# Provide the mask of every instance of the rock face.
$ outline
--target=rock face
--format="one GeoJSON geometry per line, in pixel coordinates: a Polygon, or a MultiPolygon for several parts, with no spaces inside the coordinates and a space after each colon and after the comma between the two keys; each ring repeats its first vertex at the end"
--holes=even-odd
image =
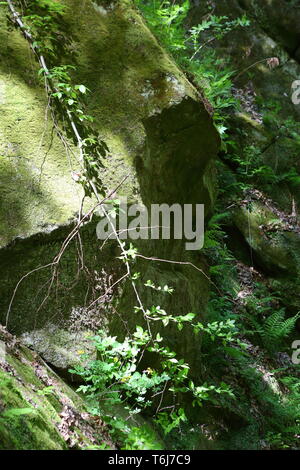
{"type": "MultiPolygon", "coordinates": [[[[58,273],[53,274],[49,265],[60,250],[64,240],[73,228],[82,198],[81,187],[71,177],[78,167],[74,145],[69,141],[71,151],[69,161],[64,147],[53,128],[43,87],[37,79],[37,65],[19,31],[7,29],[5,10],[0,7],[1,35],[0,105],[2,118],[0,125],[0,231],[1,247],[0,319],[13,333],[20,334],[43,329],[49,322],[67,331],[74,311],[81,312],[79,323],[89,330],[91,325],[97,328],[107,321],[120,332],[124,329],[107,307],[111,292],[95,303],[93,310],[86,308],[123,274],[114,242],[108,243],[101,252],[95,233],[96,219],[82,228],[81,241],[77,238],[70,243],[61,260],[58,273]],[[96,290],[92,292],[88,286],[96,281],[96,290]],[[80,253],[81,247],[84,253],[84,265],[80,253]]],[[[152,203],[192,203],[205,204],[206,213],[210,213],[214,199],[214,161],[219,145],[219,136],[197,92],[156,41],[132,3],[126,0],[112,2],[86,1],[83,10],[76,0],[63,0],[67,8],[62,27],[71,40],[62,62],[75,64],[74,83],[84,83],[91,91],[88,101],[88,112],[95,117],[95,126],[110,149],[101,177],[107,188],[114,189],[126,175],[128,177],[116,194],[148,205],[152,203]]],[[[183,292],[182,302],[170,298],[164,307],[176,315],[192,311],[202,315],[208,296],[208,282],[205,276],[189,267],[143,262],[144,277],[178,287],[178,295],[183,292]]],[[[201,257],[184,251],[184,241],[159,241],[138,243],[138,249],[148,256],[193,262],[205,271],[205,263],[201,257]]],[[[126,282],[114,289],[118,312],[128,319],[136,302],[126,282]]],[[[191,339],[187,338],[183,350],[195,356],[191,339]]],[[[151,294],[141,292],[145,302],[155,302],[151,294]]],[[[46,344],[41,344],[39,351],[45,355],[46,344]]]]}
{"type": "Polygon", "coordinates": [[[104,428],[100,433],[100,428],[86,411],[84,403],[80,397],[57,376],[36,353],[32,352],[1,327],[0,334],[1,355],[0,360],[0,450],[51,450],[82,449],[92,445],[104,445],[114,449],[114,445],[105,433],[104,428]]]}
{"type": "MultiPolygon", "coordinates": [[[[293,103],[292,98],[293,90],[292,83],[300,77],[300,66],[284,39],[286,30],[298,37],[299,23],[299,8],[295,5],[288,5],[283,1],[258,2],[250,0],[240,1],[233,0],[229,2],[218,2],[214,14],[219,15],[226,15],[232,19],[246,15],[250,21],[250,26],[233,31],[221,40],[211,43],[217,51],[219,57],[226,57],[228,65],[236,72],[233,78],[234,93],[241,102],[241,111],[232,116],[231,125],[231,131],[239,145],[237,152],[240,157],[246,159],[248,146],[254,146],[262,164],[267,163],[277,175],[287,174],[293,167],[299,174],[299,142],[297,126],[294,131],[287,121],[299,121],[299,104],[293,103]],[[268,60],[274,58],[278,60],[278,65],[273,66],[268,60]]],[[[300,192],[299,185],[293,184],[284,179],[269,185],[268,194],[285,212],[291,211],[293,196],[300,205],[300,192]]],[[[209,2],[201,2],[201,4],[193,9],[190,16],[189,25],[196,24],[201,21],[209,6],[209,2]]]]}
{"type": "MultiPolygon", "coordinates": [[[[125,273],[117,243],[108,242],[102,247],[96,237],[97,216],[93,216],[69,242],[66,251],[61,250],[75,226],[83,198],[82,187],[77,182],[78,150],[68,138],[62,143],[53,126],[43,85],[38,78],[38,67],[21,33],[7,24],[5,7],[0,5],[0,267],[0,324],[7,324],[7,330],[0,327],[0,449],[63,449],[105,444],[113,447],[104,430],[99,434],[83,402],[46,364],[63,374],[78,361],[82,352],[90,352],[89,334],[103,327],[120,338],[137,325],[144,325],[143,316],[136,312],[137,298],[128,279],[120,281],[125,273]],[[56,270],[52,263],[58,253],[61,258],[56,270]],[[10,334],[16,333],[23,343],[10,334]]],[[[95,117],[94,126],[109,148],[100,177],[108,191],[118,187],[115,198],[126,196],[132,202],[142,202],[149,210],[150,204],[205,204],[205,215],[211,215],[216,196],[215,159],[221,142],[209,112],[198,93],[149,31],[140,15],[130,0],[60,0],[67,10],[59,24],[62,46],[55,65],[70,64],[75,66],[72,76],[74,84],[83,84],[91,90],[87,97],[87,112],[95,117]]],[[[237,71],[233,79],[233,92],[241,101],[241,109],[231,115],[229,124],[238,157],[244,166],[254,158],[272,170],[273,180],[266,185],[262,176],[257,185],[258,190],[248,189],[238,201],[223,204],[230,212],[228,232],[239,234],[231,243],[237,263],[242,264],[244,253],[250,251],[252,259],[243,269],[245,289],[238,292],[237,299],[242,305],[257,280],[264,278],[292,315],[300,309],[299,279],[300,233],[297,209],[300,203],[300,188],[291,177],[291,169],[299,170],[300,138],[294,125],[299,119],[300,106],[291,101],[291,86],[300,76],[299,10],[297,2],[242,0],[215,2],[194,0],[188,26],[200,23],[206,13],[235,17],[247,14],[251,21],[251,28],[239,29],[209,44],[217,49],[218,57],[229,58],[231,68],[237,71]]],[[[205,258],[198,252],[186,251],[185,240],[137,240],[132,243],[143,257],[134,259],[133,272],[142,274],[136,282],[139,297],[146,308],[159,305],[170,314],[181,315],[192,312],[202,319],[208,302],[210,286],[205,258]],[[144,286],[150,279],[155,286],[175,288],[172,296],[144,286]]],[[[260,378],[253,375],[251,369],[260,371],[266,388],[271,389],[273,395],[267,395],[265,414],[276,424],[271,398],[280,392],[279,382],[272,378],[273,365],[259,360],[256,347],[248,343],[252,363],[240,359],[238,371],[227,358],[221,380],[232,375],[239,388],[236,402],[214,408],[211,415],[220,415],[222,432],[233,433],[232,448],[265,447],[261,439],[264,422],[255,411],[260,378]]],[[[169,324],[162,333],[169,347],[190,363],[192,378],[199,379],[201,368],[200,339],[169,324]]],[[[225,157],[221,167],[232,184],[241,183],[234,158],[229,164],[225,157]]],[[[220,298],[221,318],[227,315],[226,299],[220,298]]],[[[87,212],[94,202],[85,198],[82,212],[87,212]]],[[[154,335],[161,327],[158,321],[151,330],[154,335]]],[[[198,428],[202,417],[194,418],[198,428]]],[[[203,416],[211,412],[203,407],[203,416]]]]}
{"type": "MultiPolygon", "coordinates": [[[[238,209],[234,206],[231,210],[232,215],[231,224],[242,236],[254,256],[254,261],[267,275],[286,300],[286,305],[293,304],[293,308],[299,309],[299,258],[300,254],[299,211],[300,200],[299,171],[299,105],[292,100],[293,82],[300,78],[300,67],[297,52],[299,45],[299,25],[300,11],[297,2],[287,2],[279,0],[264,2],[252,0],[233,0],[229,2],[216,2],[214,10],[214,15],[225,15],[232,19],[246,15],[250,22],[250,27],[241,28],[212,43],[212,47],[216,49],[218,57],[226,57],[228,66],[237,72],[233,75],[233,93],[240,102],[240,109],[231,115],[229,121],[231,138],[235,141],[236,146],[224,161],[226,168],[223,178],[232,178],[233,186],[240,177],[242,165],[233,161],[235,156],[249,166],[249,174],[252,165],[262,173],[257,176],[254,184],[258,191],[245,191],[244,198],[238,209]],[[288,300],[292,291],[293,299],[288,300]],[[233,179],[236,171],[237,178],[233,179]]],[[[210,10],[211,2],[207,1],[194,6],[190,14],[188,26],[197,25],[210,10]]],[[[235,253],[238,258],[241,254],[237,248],[235,253]]]]}
{"type": "Polygon", "coordinates": [[[299,23],[300,19],[300,15],[298,2],[285,2],[281,0],[272,0],[269,2],[262,2],[255,0],[242,0],[238,3],[256,18],[256,20],[262,28],[264,30],[276,41],[280,43],[292,55],[296,55],[300,45],[299,37],[300,33],[300,27],[299,23]]]}
{"type": "MultiPolygon", "coordinates": [[[[71,365],[72,367],[81,363],[81,355],[83,352],[89,354],[90,359],[96,359],[96,354],[91,339],[94,335],[92,331],[87,330],[83,331],[72,332],[54,324],[48,323],[45,327],[40,330],[32,330],[21,335],[21,339],[24,344],[27,345],[43,356],[46,361],[55,367],[58,372],[65,373],[71,365]],[[78,345],[82,348],[84,349],[79,349],[78,345]]],[[[66,377],[72,381],[77,378],[70,374],[66,377]]]]}

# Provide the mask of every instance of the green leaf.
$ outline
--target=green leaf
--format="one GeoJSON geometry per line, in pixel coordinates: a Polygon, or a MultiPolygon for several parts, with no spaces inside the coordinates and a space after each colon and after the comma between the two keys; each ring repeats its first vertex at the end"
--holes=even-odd
{"type": "Polygon", "coordinates": [[[2,414],[2,416],[7,418],[24,415],[30,414],[36,411],[32,408],[11,408],[13,409],[5,410],[2,414]]]}
{"type": "Polygon", "coordinates": [[[81,93],[85,94],[87,90],[87,89],[84,85],[80,85],[78,88],[81,93]]]}

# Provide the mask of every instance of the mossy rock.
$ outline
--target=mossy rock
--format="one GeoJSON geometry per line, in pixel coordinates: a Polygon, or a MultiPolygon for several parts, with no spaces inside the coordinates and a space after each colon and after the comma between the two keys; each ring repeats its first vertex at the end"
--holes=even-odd
{"type": "MultiPolygon", "coordinates": [[[[95,117],[94,125],[110,151],[99,176],[108,189],[116,188],[124,177],[128,177],[115,196],[127,196],[134,201],[141,201],[148,206],[152,203],[192,203],[205,204],[206,214],[211,213],[215,198],[215,181],[214,160],[220,144],[219,135],[198,93],[157,41],[147,27],[137,8],[129,0],[85,2],[83,11],[77,0],[63,0],[67,12],[59,25],[67,34],[74,54],[62,53],[58,60],[64,63],[73,63],[76,67],[73,76],[74,83],[86,85],[91,91],[87,99],[88,113],[95,117]]],[[[43,329],[47,323],[55,323],[63,330],[74,309],[85,308],[91,301],[89,286],[102,269],[116,281],[124,273],[116,258],[119,254],[115,243],[107,244],[104,251],[100,252],[96,234],[96,219],[83,227],[81,238],[86,269],[79,269],[78,240],[74,239],[62,257],[54,289],[48,294],[52,273],[49,264],[59,252],[65,238],[74,227],[82,195],[81,186],[73,181],[63,145],[52,131],[51,118],[44,119],[47,102],[42,85],[36,78],[38,67],[20,31],[11,31],[6,24],[5,9],[1,6],[0,14],[3,40],[0,49],[3,59],[0,72],[2,120],[0,124],[0,177],[2,193],[0,212],[0,234],[3,248],[0,252],[2,270],[0,293],[0,318],[15,335],[43,329]]],[[[207,301],[209,281],[206,276],[188,266],[176,267],[164,264],[164,278],[186,295],[166,303],[174,314],[193,312],[203,317],[207,301]]],[[[198,253],[188,253],[184,248],[185,241],[158,241],[137,244],[139,251],[148,256],[192,262],[206,270],[205,262],[198,253]]],[[[118,308],[128,321],[137,322],[132,309],[136,302],[129,285],[121,284],[116,296],[118,308]]],[[[162,268],[150,262],[149,278],[158,276],[162,268]]],[[[109,310],[107,304],[98,309],[98,317],[105,319],[109,310]]],[[[147,304],[151,300],[142,284],[142,294],[147,304]]],[[[77,168],[76,159],[72,159],[73,170],[77,168]]],[[[123,332],[123,324],[119,323],[118,331],[123,332]]],[[[86,209],[93,201],[86,201],[86,209]]],[[[77,151],[70,141],[72,151],[77,151]]]]}
{"type": "Polygon", "coordinates": [[[300,14],[298,2],[294,1],[271,0],[267,2],[262,2],[258,0],[242,0],[239,2],[242,7],[246,8],[250,15],[260,24],[263,29],[267,31],[269,35],[278,41],[288,50],[290,54],[294,55],[300,46],[299,36],[300,34],[300,14]]]}
{"type": "MultiPolygon", "coordinates": [[[[127,179],[120,189],[120,194],[138,198],[141,191],[136,177],[135,159],[142,155],[147,137],[143,120],[168,108],[174,108],[173,114],[180,116],[181,110],[176,108],[188,97],[202,114],[199,127],[205,125],[206,129],[201,133],[204,147],[215,142],[212,157],[218,144],[217,132],[213,128],[211,120],[195,90],[151,34],[132,2],[121,0],[107,6],[107,2],[86,2],[83,14],[73,15],[79,7],[77,0],[63,0],[66,10],[63,25],[77,55],[63,58],[72,62],[77,67],[73,77],[74,83],[84,83],[91,91],[88,101],[88,112],[94,116],[96,128],[109,147],[110,152],[100,176],[107,188],[114,189],[127,174],[127,179]]],[[[69,163],[63,144],[53,131],[51,119],[47,112],[47,99],[42,85],[37,78],[38,67],[25,40],[19,30],[10,31],[6,23],[6,9],[0,5],[1,41],[0,52],[2,57],[0,73],[0,107],[1,111],[0,142],[1,203],[0,210],[0,246],[4,246],[17,237],[25,237],[45,231],[50,227],[67,223],[78,211],[82,194],[81,186],[73,180],[70,165],[75,172],[79,165],[74,158],[69,163]]],[[[196,127],[187,138],[197,139],[196,127]]],[[[202,161],[201,147],[194,158],[202,161]]],[[[70,141],[71,151],[78,152],[70,141]]],[[[180,174],[176,174],[176,182],[180,183],[180,174]]],[[[159,158],[165,159],[163,152],[159,158]]],[[[199,173],[199,183],[203,174],[199,173]]]]}
{"type": "Polygon", "coordinates": [[[248,207],[242,207],[236,210],[234,214],[234,222],[236,226],[242,234],[252,250],[257,261],[267,272],[275,275],[286,275],[292,278],[299,275],[299,265],[300,237],[299,233],[292,231],[288,231],[280,218],[261,202],[257,201],[253,201],[248,203],[248,207]]]}
{"type": "Polygon", "coordinates": [[[114,445],[105,433],[104,428],[100,431],[94,423],[92,418],[86,411],[86,407],[82,399],[54,373],[38,355],[27,348],[1,326],[0,327],[1,354],[0,366],[0,450],[64,450],[72,448],[82,449],[92,445],[99,445],[103,444],[114,449],[114,445]]]}

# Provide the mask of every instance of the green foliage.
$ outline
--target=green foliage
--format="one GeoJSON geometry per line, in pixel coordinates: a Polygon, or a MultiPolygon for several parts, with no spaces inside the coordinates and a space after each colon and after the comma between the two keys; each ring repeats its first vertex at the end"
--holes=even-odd
{"type": "MultiPolygon", "coordinates": [[[[165,435],[168,434],[186,420],[185,410],[178,405],[179,401],[177,397],[182,394],[190,395],[193,406],[201,406],[204,401],[218,402],[217,397],[226,394],[233,398],[232,389],[222,381],[219,385],[205,383],[201,385],[195,384],[189,376],[189,365],[182,359],[178,359],[175,353],[163,344],[163,338],[159,332],[154,337],[151,332],[151,326],[146,330],[137,325],[135,331],[121,342],[102,331],[93,339],[97,352],[97,359],[89,362],[87,357],[83,357],[85,363],[74,368],[71,372],[80,376],[86,382],[77,389],[85,395],[89,403],[91,412],[101,416],[111,426],[113,434],[121,441],[124,448],[151,448],[151,439],[147,433],[143,436],[135,433],[130,426],[126,426],[124,419],[116,418],[113,413],[114,406],[122,405],[128,413],[128,417],[132,417],[147,410],[152,413],[156,423],[161,427],[165,435]],[[145,354],[152,354],[151,364],[158,364],[141,370],[140,363],[145,354]]],[[[190,325],[196,333],[200,331],[206,331],[215,341],[218,337],[222,342],[227,344],[236,340],[234,330],[234,323],[210,324],[205,327],[200,323],[193,324],[194,314],[190,313],[186,315],[176,316],[168,315],[161,307],[153,307],[143,312],[149,326],[152,322],[160,321],[165,328],[170,322],[176,324],[179,330],[190,325]]],[[[152,281],[147,281],[147,286],[171,295],[171,288],[156,289],[152,281]]],[[[139,306],[135,312],[144,311],[139,306]]],[[[129,249],[134,250],[134,246],[129,249]]]]}
{"type": "Polygon", "coordinates": [[[112,404],[121,403],[132,397],[134,397],[137,408],[134,410],[139,412],[141,407],[145,408],[151,403],[144,400],[148,390],[153,388],[156,392],[160,384],[165,382],[171,378],[164,372],[160,374],[149,369],[141,373],[137,371],[137,365],[140,348],[148,344],[150,340],[149,334],[140,327],[137,327],[132,338],[125,338],[123,343],[118,342],[115,337],[106,336],[104,332],[100,332],[94,339],[99,359],[90,363],[88,369],[78,366],[72,372],[80,375],[88,384],[80,386],[79,390],[88,396],[92,396],[96,393],[100,403],[104,401],[108,404],[112,404]]]}
{"type": "Polygon", "coordinates": [[[155,286],[155,284],[150,280],[148,280],[144,285],[146,286],[144,287],[149,287],[159,292],[163,292],[171,294],[174,292],[174,289],[168,286],[169,285],[159,286],[155,286]]]}
{"type": "MultiPolygon", "coordinates": [[[[265,191],[269,191],[274,184],[286,183],[295,189],[300,182],[299,171],[295,168],[295,164],[289,165],[287,160],[285,163],[280,156],[278,160],[273,166],[265,162],[265,153],[270,148],[275,148],[280,142],[284,142],[286,149],[292,162],[296,161],[300,150],[300,123],[291,118],[287,119],[282,119],[280,112],[281,108],[278,103],[270,100],[266,102],[257,97],[257,104],[259,105],[263,115],[263,122],[266,129],[270,131],[270,135],[269,142],[263,148],[252,145],[247,145],[242,148],[238,146],[236,142],[231,140],[227,142],[227,152],[224,156],[224,161],[230,165],[234,170],[238,181],[233,185],[227,188],[227,191],[237,190],[238,194],[254,186],[262,188],[265,191]]],[[[247,131],[238,129],[241,139],[247,139],[249,136],[247,131]]]]}
{"type": "Polygon", "coordinates": [[[210,264],[209,272],[213,280],[217,283],[221,282],[222,287],[224,291],[232,291],[232,279],[234,276],[235,269],[233,263],[233,257],[226,245],[227,234],[223,229],[223,225],[225,225],[230,213],[218,211],[208,222],[205,233],[204,244],[202,252],[208,259],[210,264]]]}
{"type": "MultiPolygon", "coordinates": [[[[156,423],[166,436],[187,420],[180,396],[187,395],[194,406],[201,406],[206,401],[217,404],[220,396],[227,395],[233,399],[234,395],[230,387],[222,381],[218,384],[210,384],[206,382],[200,385],[194,382],[189,375],[189,365],[182,359],[178,359],[175,353],[163,344],[164,339],[159,332],[154,336],[151,332],[151,326],[153,322],[161,322],[163,327],[167,327],[171,323],[176,325],[179,330],[191,327],[194,333],[205,332],[211,341],[219,341],[224,345],[234,344],[237,348],[242,346],[237,337],[237,333],[234,321],[216,322],[205,325],[199,322],[194,324],[195,313],[174,316],[169,314],[159,306],[153,306],[147,310],[141,306],[135,308],[136,313],[142,314],[149,328],[145,330],[140,326],[136,326],[136,330],[121,342],[102,331],[94,339],[97,352],[97,360],[86,363],[88,358],[83,358],[84,364],[70,371],[80,376],[86,382],[77,389],[84,394],[90,404],[90,410],[94,413],[102,416],[111,427],[113,435],[119,440],[126,449],[131,448],[136,449],[151,448],[151,439],[146,439],[142,442],[142,435],[132,434],[132,428],[125,425],[124,419],[116,418],[113,412],[114,406],[121,405],[127,410],[128,417],[132,417],[140,413],[152,413],[156,423]],[[140,363],[144,356],[148,357],[151,353],[151,365],[141,370],[140,363]]],[[[131,243],[128,248],[123,246],[124,251],[121,257],[123,261],[134,263],[138,253],[135,247],[131,243]]],[[[170,296],[174,290],[169,286],[157,286],[150,279],[142,285],[170,296]]],[[[135,281],[139,281],[139,273],[135,273],[131,278],[135,281]]]]}
{"type": "MultiPolygon", "coordinates": [[[[87,121],[93,122],[93,118],[91,116],[84,114],[83,110],[82,95],[85,95],[89,90],[83,85],[72,85],[69,71],[75,69],[75,66],[68,65],[54,67],[48,71],[47,70],[47,78],[51,80],[53,87],[56,91],[51,94],[52,97],[57,98],[62,106],[66,107],[70,113],[72,113],[73,117],[79,120],[80,122],[87,121]]],[[[45,69],[40,69],[39,74],[44,76],[46,73],[45,69]]],[[[92,139],[90,138],[84,139],[89,141],[92,139]]],[[[85,145],[88,142],[84,142],[85,145]]]]}
{"type": "Polygon", "coordinates": [[[280,345],[283,339],[290,335],[294,328],[297,320],[299,318],[299,314],[289,318],[285,319],[285,311],[286,310],[282,309],[274,313],[265,320],[263,324],[263,328],[261,333],[263,340],[265,344],[268,348],[277,349],[280,345]]]}
{"type": "Polygon", "coordinates": [[[120,257],[118,258],[124,261],[129,260],[133,260],[136,258],[137,252],[137,248],[134,247],[132,243],[130,243],[128,248],[126,248],[126,243],[124,242],[122,242],[122,253],[120,257]]]}
{"type": "Polygon", "coordinates": [[[61,38],[66,36],[62,32],[60,26],[60,21],[66,9],[66,7],[60,3],[52,0],[27,0],[24,6],[20,1],[23,12],[25,8],[26,13],[23,17],[23,21],[26,23],[27,31],[34,37],[33,48],[39,48],[41,53],[46,55],[54,59],[58,55],[63,46],[62,43],[61,38]]]}
{"type": "MultiPolygon", "coordinates": [[[[163,339],[158,332],[154,339],[142,327],[138,326],[131,337],[126,337],[122,344],[115,337],[107,336],[102,330],[94,339],[99,359],[89,362],[88,366],[76,366],[71,372],[81,376],[87,384],[80,386],[78,390],[90,398],[96,398],[99,404],[113,405],[132,401],[133,405],[129,409],[131,414],[135,414],[150,406],[154,397],[168,385],[168,390],[175,393],[181,391],[188,392],[196,389],[191,381],[189,386],[183,384],[188,376],[189,366],[182,359],[178,360],[175,353],[168,348],[160,345],[163,339]],[[145,350],[160,355],[160,372],[149,367],[141,373],[138,369],[140,356],[145,350]]],[[[198,387],[195,398],[199,400],[199,404],[204,399],[209,399],[208,395],[200,396],[198,387]]],[[[220,394],[220,389],[210,385],[209,390],[220,394]]],[[[219,334],[223,337],[223,331],[219,334]]]]}
{"type": "Polygon", "coordinates": [[[181,57],[181,51],[185,51],[187,49],[185,33],[183,26],[183,23],[187,15],[189,8],[189,1],[184,1],[181,5],[165,0],[162,1],[158,0],[148,1],[140,0],[136,0],[136,3],[141,10],[150,28],[159,39],[167,50],[172,53],[176,57],[181,57]]]}
{"type": "Polygon", "coordinates": [[[150,28],[168,51],[172,54],[178,64],[193,80],[196,85],[209,101],[214,109],[213,118],[223,140],[227,138],[226,132],[227,128],[224,110],[236,106],[237,102],[231,93],[232,83],[231,78],[234,72],[227,66],[226,59],[217,57],[214,51],[208,47],[212,41],[220,39],[235,29],[249,26],[250,21],[244,16],[230,20],[227,16],[216,16],[211,14],[200,24],[193,27],[188,31],[183,27],[190,5],[188,0],[179,5],[167,0],[135,0],[144,15],[150,28]]]}
{"type": "Polygon", "coordinates": [[[37,393],[37,394],[41,396],[45,396],[52,395],[54,392],[54,386],[46,386],[48,387],[44,387],[42,390],[38,390],[37,393]]]}
{"type": "MultiPolygon", "coordinates": [[[[217,214],[208,223],[202,253],[209,258],[211,279],[218,285],[219,291],[214,292],[209,303],[207,323],[193,325],[194,331],[204,333],[202,355],[205,359],[206,373],[214,380],[225,375],[232,385],[237,399],[233,402],[228,395],[219,395],[218,406],[223,408],[223,414],[230,413],[231,419],[242,420],[243,426],[232,432],[224,447],[245,449],[250,448],[259,449],[263,440],[272,448],[289,448],[295,446],[299,432],[299,399],[293,391],[284,399],[266,384],[262,373],[257,368],[256,358],[251,356],[241,338],[245,337],[255,341],[272,355],[281,348],[285,348],[285,343],[294,328],[299,315],[287,318],[284,309],[280,309],[280,300],[277,295],[257,286],[244,302],[235,302],[238,284],[233,257],[226,245],[227,235],[223,228],[230,216],[224,209],[218,207],[217,214]]],[[[293,188],[300,182],[299,173],[293,164],[282,171],[282,162],[273,166],[266,163],[263,153],[280,139],[291,143],[291,153],[298,155],[299,125],[291,119],[283,121],[279,116],[279,107],[277,103],[257,102],[263,111],[263,124],[271,131],[269,144],[260,149],[252,144],[239,148],[237,143],[227,136],[227,114],[240,106],[232,94],[232,78],[234,73],[225,57],[220,57],[210,46],[215,40],[221,39],[235,29],[250,26],[246,17],[232,19],[225,16],[216,16],[211,11],[201,23],[185,32],[184,21],[188,7],[185,1],[179,5],[167,2],[139,0],[138,4],[152,30],[203,95],[208,99],[213,109],[213,118],[223,141],[224,161],[234,170],[235,178],[229,178],[226,188],[222,179],[221,193],[237,199],[247,189],[257,186],[268,192],[275,184],[287,184],[293,188]]],[[[209,392],[209,385],[203,384],[197,388],[202,398],[209,392]]],[[[241,138],[247,138],[246,131],[240,130],[241,138]]],[[[183,419],[180,425],[190,427],[183,419]]],[[[167,317],[156,310],[157,320],[159,315],[167,317]]],[[[170,435],[174,434],[170,423],[170,435]]]]}
{"type": "MultiPolygon", "coordinates": [[[[265,356],[272,358],[276,352],[290,346],[287,340],[294,328],[298,315],[286,319],[285,309],[280,309],[280,299],[276,292],[270,292],[267,287],[260,283],[255,284],[253,293],[240,303],[234,301],[238,287],[234,290],[229,289],[230,283],[236,283],[231,261],[227,264],[221,259],[226,256],[226,248],[218,262],[223,266],[223,277],[217,277],[221,292],[214,292],[209,303],[208,316],[208,323],[200,329],[204,331],[202,352],[207,376],[216,381],[226,373],[226,382],[230,384],[235,397],[234,401],[228,396],[219,396],[218,406],[222,408],[222,416],[228,416],[229,433],[221,438],[219,447],[229,449],[260,449],[263,440],[267,448],[278,449],[297,448],[299,444],[299,399],[291,392],[287,394],[285,390],[282,394],[274,387],[275,371],[269,375],[265,371],[270,371],[271,366],[265,362],[265,356]],[[220,336],[221,341],[213,348],[215,330],[220,336]],[[232,427],[232,421],[239,423],[236,432],[232,427]],[[260,345],[254,348],[252,343],[260,345]],[[270,376],[270,382],[265,378],[270,376]],[[224,343],[221,339],[224,334],[224,343]]],[[[216,233],[212,233],[212,238],[217,240],[220,227],[216,227],[216,233]]],[[[291,382],[298,383],[298,378],[292,377],[291,382]]],[[[213,242],[209,250],[214,249],[213,242]]]]}
{"type": "Polygon", "coordinates": [[[281,429],[281,432],[269,432],[267,435],[267,439],[270,444],[271,448],[278,449],[295,449],[299,448],[300,424],[300,387],[299,378],[294,376],[286,376],[279,379],[284,386],[288,388],[289,392],[287,395],[285,405],[293,419],[291,425],[281,429]]]}
{"type": "Polygon", "coordinates": [[[170,432],[179,427],[181,422],[186,422],[187,418],[185,412],[183,408],[179,408],[178,410],[172,410],[171,413],[165,412],[160,412],[156,419],[156,423],[160,425],[160,426],[163,430],[165,435],[169,434],[170,432]]]}
{"type": "MultiPolygon", "coordinates": [[[[191,313],[184,315],[178,315],[176,316],[168,315],[166,311],[159,306],[152,306],[151,308],[146,310],[145,315],[148,320],[153,321],[161,321],[165,328],[171,322],[177,324],[178,330],[182,330],[183,324],[187,322],[190,323],[196,315],[191,313]]],[[[142,310],[141,307],[135,307],[135,311],[138,312],[142,310]]],[[[164,291],[167,292],[169,291],[164,291]]]]}
{"type": "Polygon", "coordinates": [[[76,67],[69,65],[56,66],[51,69],[46,71],[44,68],[40,69],[39,74],[45,77],[50,84],[52,92],[50,95],[55,110],[59,119],[66,117],[76,125],[76,135],[70,131],[69,127],[65,126],[66,133],[70,135],[74,141],[80,148],[81,162],[84,166],[77,180],[83,187],[87,196],[91,196],[93,191],[89,182],[93,181],[96,187],[101,189],[102,184],[99,177],[100,171],[103,165],[101,159],[106,156],[108,149],[104,141],[101,140],[93,128],[88,123],[93,123],[93,118],[84,112],[85,106],[83,99],[89,90],[85,85],[81,84],[73,85],[70,73],[76,67]],[[80,136],[77,132],[80,131],[80,136]]]}
{"type": "Polygon", "coordinates": [[[223,345],[225,346],[232,343],[235,343],[242,347],[242,343],[238,340],[237,335],[238,337],[239,332],[237,328],[235,320],[231,319],[227,319],[226,321],[221,321],[217,322],[217,321],[204,325],[201,323],[197,323],[194,327],[195,332],[198,333],[200,330],[208,334],[211,341],[214,342],[216,339],[221,340],[223,345]]]}
{"type": "Polygon", "coordinates": [[[6,410],[1,413],[2,417],[7,418],[13,418],[17,417],[34,413],[36,411],[32,408],[11,408],[6,410]]]}
{"type": "Polygon", "coordinates": [[[35,8],[33,9],[41,8],[46,10],[50,13],[54,13],[60,15],[61,15],[66,12],[65,11],[67,7],[58,1],[52,0],[26,0],[27,7],[30,8],[35,8]]]}
{"type": "Polygon", "coordinates": [[[221,222],[226,220],[230,214],[226,212],[224,213],[217,213],[212,216],[208,222],[206,232],[205,230],[204,250],[214,249],[217,248],[218,253],[221,248],[221,241],[224,239],[225,233],[222,229],[221,222]]]}
{"type": "MultiPolygon", "coordinates": [[[[234,403],[220,399],[221,406],[230,411],[232,419],[242,420],[243,425],[236,431],[232,431],[229,436],[229,441],[223,444],[226,448],[235,449],[260,449],[262,439],[265,443],[265,446],[271,445],[272,448],[281,448],[276,442],[270,443],[271,436],[281,435],[290,436],[297,430],[297,414],[295,414],[295,405],[288,399],[289,395],[284,395],[278,390],[274,389],[266,378],[265,372],[261,371],[260,357],[253,357],[247,356],[232,357],[230,362],[228,371],[234,384],[233,388],[237,399],[234,403]]],[[[294,436],[294,444],[296,441],[296,436],[294,436]]]]}
{"type": "Polygon", "coordinates": [[[252,295],[248,296],[243,313],[244,321],[244,334],[252,339],[256,337],[260,340],[262,344],[271,354],[285,347],[285,341],[291,334],[295,328],[296,323],[300,315],[300,313],[290,317],[286,318],[286,312],[284,308],[280,308],[280,297],[274,292],[270,293],[265,285],[257,284],[252,295]]]}
{"type": "Polygon", "coordinates": [[[252,145],[244,147],[242,157],[239,152],[229,151],[224,157],[225,161],[228,161],[235,166],[235,171],[239,181],[239,188],[243,191],[257,185],[267,191],[272,185],[285,182],[295,187],[300,183],[300,177],[296,169],[293,167],[284,172],[285,171],[278,172],[269,165],[264,163],[263,160],[262,150],[252,145]]]}

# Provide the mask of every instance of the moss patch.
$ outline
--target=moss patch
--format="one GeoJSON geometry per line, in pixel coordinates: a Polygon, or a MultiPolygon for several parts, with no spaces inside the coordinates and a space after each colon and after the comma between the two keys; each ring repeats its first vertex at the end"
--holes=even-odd
{"type": "Polygon", "coordinates": [[[74,392],[34,353],[18,342],[0,327],[0,339],[4,342],[6,349],[5,357],[0,360],[0,450],[63,450],[71,447],[80,448],[88,445],[108,442],[107,436],[103,436],[101,432],[92,426],[90,418],[86,412],[84,403],[78,395],[74,392]],[[66,415],[71,425],[67,426],[66,415]],[[71,421],[75,415],[77,420],[71,421]]]}

